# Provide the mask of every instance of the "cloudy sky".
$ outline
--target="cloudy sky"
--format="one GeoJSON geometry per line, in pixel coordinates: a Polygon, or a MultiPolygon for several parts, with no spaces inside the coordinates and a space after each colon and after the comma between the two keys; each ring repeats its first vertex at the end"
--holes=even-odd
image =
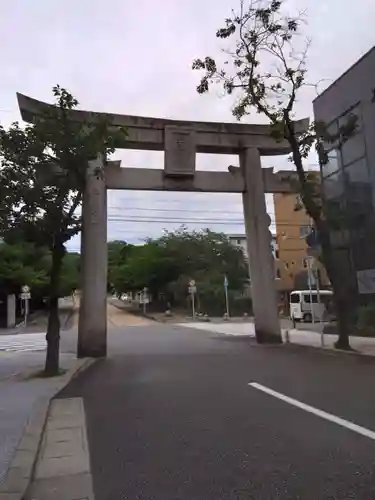
{"type": "MultiPolygon", "coordinates": [[[[190,69],[194,57],[219,54],[221,47],[214,33],[240,0],[157,0],[12,0],[0,2],[0,54],[1,68],[0,91],[0,120],[4,126],[19,118],[16,97],[17,91],[42,100],[51,101],[51,87],[57,83],[67,88],[78,98],[81,108],[127,114],[194,120],[232,121],[230,101],[220,96],[218,90],[203,98],[194,91],[200,75],[190,69]]],[[[191,228],[207,227],[232,233],[243,233],[242,205],[239,196],[183,193],[154,193],[117,191],[109,193],[109,239],[116,238],[138,243],[148,236],[158,236],[164,228],[171,230],[186,221],[191,228]]],[[[319,82],[321,91],[375,44],[375,0],[360,0],[349,2],[345,8],[342,0],[288,0],[289,9],[306,9],[308,18],[306,33],[314,40],[309,55],[309,81],[319,82]]],[[[122,166],[163,168],[163,152],[119,151],[115,156],[122,159],[122,166]]],[[[236,164],[237,158],[214,155],[197,155],[197,169],[224,170],[230,164],[236,164]]],[[[298,109],[299,117],[311,116],[311,102],[317,92],[312,89],[303,96],[298,109]]],[[[268,158],[264,166],[290,167],[286,160],[268,158]]],[[[79,239],[70,242],[70,249],[79,249],[79,239]]],[[[268,206],[272,218],[272,200],[268,199],[268,206]]],[[[255,116],[246,119],[259,122],[259,117],[255,116]]]]}

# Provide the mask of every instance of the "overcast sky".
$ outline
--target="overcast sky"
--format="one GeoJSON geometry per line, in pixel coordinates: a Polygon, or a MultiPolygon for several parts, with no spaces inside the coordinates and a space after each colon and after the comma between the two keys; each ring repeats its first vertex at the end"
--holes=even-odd
{"type": "MultiPolygon", "coordinates": [[[[1,68],[0,91],[0,121],[5,125],[19,118],[16,97],[17,91],[42,100],[51,101],[51,87],[58,83],[68,89],[78,98],[81,108],[108,112],[192,120],[232,121],[230,101],[219,96],[218,90],[203,98],[194,91],[200,75],[190,69],[194,57],[218,54],[221,46],[215,36],[215,31],[238,5],[240,0],[135,0],[2,0],[0,4],[0,55],[1,68]]],[[[109,193],[109,238],[138,242],[149,236],[156,236],[165,228],[172,230],[184,221],[191,221],[189,227],[206,227],[231,233],[243,233],[243,220],[240,196],[184,193],[153,193],[118,191],[109,193]],[[113,221],[114,216],[122,221],[113,221]]],[[[344,5],[343,0],[289,0],[290,8],[307,9],[308,19],[307,33],[313,41],[309,56],[309,81],[321,81],[321,91],[375,44],[375,0],[358,0],[344,5]]],[[[116,156],[122,159],[122,166],[163,168],[163,152],[120,151],[116,156]]],[[[230,156],[198,155],[197,169],[223,170],[238,160],[230,156]]],[[[312,89],[299,104],[299,117],[311,116],[311,102],[317,93],[312,89]]],[[[281,159],[268,159],[263,165],[290,168],[291,164],[281,159]]],[[[78,238],[70,243],[70,249],[78,249],[79,243],[78,238]]],[[[248,117],[247,121],[259,121],[259,116],[248,117]]],[[[272,201],[268,199],[268,207],[272,217],[272,201]]]]}

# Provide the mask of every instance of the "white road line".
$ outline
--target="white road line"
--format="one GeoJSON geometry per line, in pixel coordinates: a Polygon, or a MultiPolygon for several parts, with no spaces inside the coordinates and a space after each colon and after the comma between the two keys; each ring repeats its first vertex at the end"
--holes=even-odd
{"type": "Polygon", "coordinates": [[[375,432],[341,418],[306,404],[275,391],[267,387],[257,383],[253,382],[248,384],[248,385],[294,406],[311,413],[316,415],[322,418],[337,424],[350,430],[357,433],[369,438],[375,440],[375,432]]]}

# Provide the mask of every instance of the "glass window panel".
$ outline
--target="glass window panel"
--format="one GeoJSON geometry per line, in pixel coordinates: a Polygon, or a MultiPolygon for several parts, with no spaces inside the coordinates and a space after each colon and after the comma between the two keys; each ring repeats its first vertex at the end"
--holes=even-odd
{"type": "Polygon", "coordinates": [[[352,248],[352,253],[354,264],[357,269],[366,269],[375,268],[375,244],[374,239],[372,234],[368,232],[364,232],[364,237],[353,241],[352,248]]]}
{"type": "Polygon", "coordinates": [[[310,303],[310,296],[306,294],[304,294],[303,297],[303,301],[306,303],[310,303]]]}
{"type": "Polygon", "coordinates": [[[343,228],[345,224],[346,214],[345,212],[346,208],[345,204],[342,198],[337,199],[333,199],[325,202],[325,210],[327,218],[329,221],[332,228],[338,230],[343,228]]]}
{"type": "Polygon", "coordinates": [[[342,195],[344,191],[344,186],[342,173],[343,172],[339,171],[323,179],[323,188],[326,199],[336,198],[342,195]]]}
{"type": "Polygon", "coordinates": [[[304,302],[308,304],[313,303],[318,303],[317,296],[317,294],[313,292],[314,293],[308,294],[304,294],[304,302]]]}
{"type": "Polygon", "coordinates": [[[292,293],[290,296],[290,302],[293,303],[299,303],[300,301],[300,295],[297,293],[292,293]]]}
{"type": "Polygon", "coordinates": [[[322,173],[323,177],[326,177],[337,171],[341,166],[340,156],[340,152],[336,149],[333,149],[327,153],[328,158],[327,159],[327,163],[323,164],[322,167],[322,173]]]}
{"type": "Polygon", "coordinates": [[[336,120],[326,127],[326,132],[330,137],[331,138],[324,141],[324,148],[325,150],[329,150],[338,145],[338,140],[339,130],[338,121],[336,120]]]}
{"type": "Polygon", "coordinates": [[[334,230],[330,232],[331,244],[335,247],[343,247],[348,245],[350,238],[350,234],[348,230],[334,230]]]}
{"type": "Polygon", "coordinates": [[[353,232],[359,234],[368,227],[373,226],[373,218],[374,212],[372,203],[365,200],[354,202],[351,200],[348,201],[348,225],[353,232]]]}
{"type": "Polygon", "coordinates": [[[369,176],[366,158],[363,158],[351,164],[344,169],[344,176],[347,183],[349,185],[349,189],[353,188],[355,184],[366,185],[371,182],[369,176]]]}
{"type": "Polygon", "coordinates": [[[374,209],[372,187],[365,159],[362,159],[345,168],[343,174],[345,177],[347,196],[347,211],[350,222],[350,226],[353,231],[359,231],[373,224],[374,213],[374,209]]]}
{"type": "Polygon", "coordinates": [[[342,161],[344,166],[349,164],[365,155],[365,145],[364,138],[361,132],[355,132],[354,135],[350,136],[349,139],[342,143],[341,147],[342,161]]]}
{"type": "Polygon", "coordinates": [[[362,120],[360,106],[358,105],[353,108],[340,117],[338,121],[339,128],[340,128],[348,124],[350,120],[355,118],[355,130],[357,131],[361,130],[362,126],[362,120]]]}

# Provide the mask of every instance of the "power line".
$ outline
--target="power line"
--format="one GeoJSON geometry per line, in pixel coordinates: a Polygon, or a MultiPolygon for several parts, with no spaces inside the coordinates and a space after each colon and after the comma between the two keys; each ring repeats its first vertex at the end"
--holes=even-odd
{"type": "MultiPolygon", "coordinates": [[[[117,217],[109,217],[107,222],[118,223],[142,223],[150,224],[154,223],[167,224],[208,224],[231,225],[244,225],[244,220],[232,219],[214,219],[192,218],[170,217],[172,218],[156,216],[134,216],[124,217],[121,216],[117,217]]],[[[297,227],[306,226],[309,224],[304,224],[285,222],[271,222],[270,226],[279,227],[297,227]]]]}
{"type": "MultiPolygon", "coordinates": [[[[187,212],[196,213],[201,213],[203,209],[185,209],[163,208],[158,208],[150,207],[146,208],[136,207],[125,207],[109,206],[107,210],[134,211],[159,212],[179,212],[183,213],[187,212]]],[[[239,215],[243,214],[243,211],[227,211],[226,209],[225,214],[234,214],[239,215]]],[[[217,209],[219,210],[207,210],[208,213],[223,213],[223,210],[217,209]]]]}
{"type": "MultiPolygon", "coordinates": [[[[149,208],[133,207],[122,207],[110,206],[108,210],[114,209],[122,211],[138,211],[153,212],[192,213],[202,213],[202,209],[184,209],[162,208],[155,208],[147,207],[149,208]]],[[[213,210],[208,210],[204,213],[209,214],[238,215],[239,217],[243,217],[243,211],[213,210]]],[[[274,221],[278,224],[289,223],[296,226],[305,225],[309,224],[298,223],[294,222],[294,219],[279,219],[274,221]]],[[[119,215],[113,214],[108,217],[113,219],[123,217],[123,215],[119,215]]],[[[128,217],[146,217],[142,215],[136,215],[128,214],[128,217]]],[[[275,216],[275,211],[268,211],[267,213],[271,216],[275,216]]],[[[158,215],[157,218],[167,218],[162,215],[158,215]]],[[[182,219],[182,217],[174,217],[174,219],[182,219]]],[[[151,220],[154,216],[149,216],[151,220]]],[[[231,219],[221,219],[224,220],[233,220],[231,219]]]]}

